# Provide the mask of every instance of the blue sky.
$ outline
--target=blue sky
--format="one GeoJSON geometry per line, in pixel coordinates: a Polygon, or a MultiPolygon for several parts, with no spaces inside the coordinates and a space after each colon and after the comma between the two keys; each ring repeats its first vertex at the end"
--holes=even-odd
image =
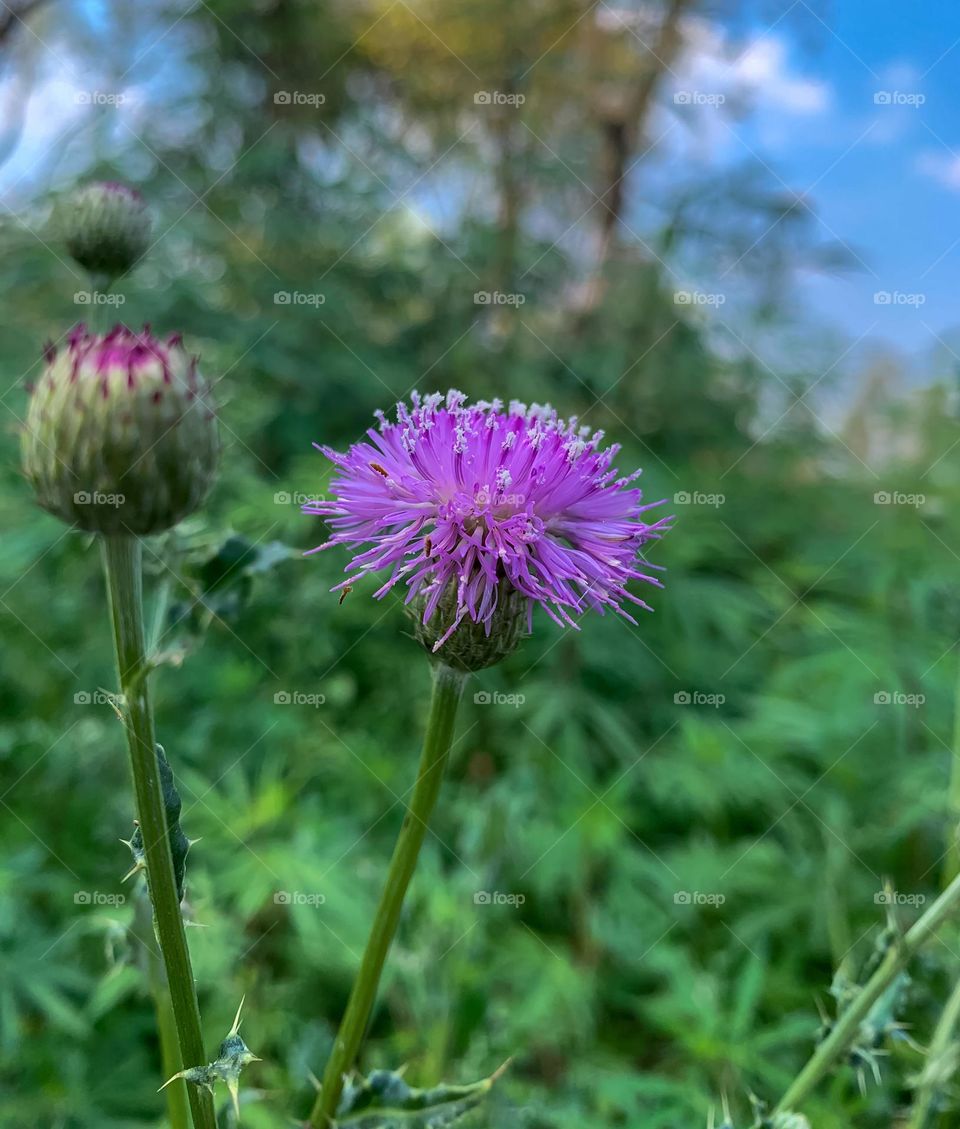
{"type": "Polygon", "coordinates": [[[863,262],[856,272],[840,278],[804,277],[801,293],[816,311],[854,336],[888,341],[911,353],[925,354],[944,335],[957,348],[948,331],[960,322],[960,8],[943,0],[895,4],[882,0],[849,0],[829,5],[798,3],[769,30],[757,23],[753,33],[783,44],[785,66],[779,72],[819,92],[805,103],[799,94],[795,110],[783,105],[764,106],[762,86],[757,92],[757,113],[736,131],[795,189],[810,191],[823,238],[841,238],[863,262]],[[893,296],[887,305],[874,302],[878,291],[893,296]],[[891,95],[890,104],[875,103],[878,92],[891,95]]]}

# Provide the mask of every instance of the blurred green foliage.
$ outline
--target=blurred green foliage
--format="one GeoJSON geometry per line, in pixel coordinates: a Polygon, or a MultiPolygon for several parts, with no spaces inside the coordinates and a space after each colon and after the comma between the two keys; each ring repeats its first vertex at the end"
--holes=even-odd
{"type": "MultiPolygon", "coordinates": [[[[363,584],[341,604],[330,592],[347,560],[338,552],[302,559],[325,535],[296,505],[324,490],[328,469],[311,442],[345,446],[410,387],[552,402],[623,443],[621,466],[643,465],[648,499],[680,497],[677,526],[651,556],[669,572],[639,628],[607,616],[564,634],[541,617],[521,652],[471,682],[442,804],[410,895],[363,1057],[364,1070],[407,1064],[412,1085],[473,1081],[515,1056],[492,1099],[490,1125],[548,1129],[700,1127],[725,1093],[745,1124],[748,1090],[774,1099],[809,1054],[835,969],[854,974],[882,923],[882,878],[913,896],[937,893],[951,821],[946,804],[960,603],[957,594],[960,425],[951,386],[901,400],[865,395],[849,425],[822,426],[802,391],[820,379],[809,332],[779,295],[793,265],[822,252],[799,227],[743,266],[764,289],[754,308],[757,328],[801,341],[794,371],[718,345],[710,320],[676,302],[663,256],[717,253],[692,204],[705,201],[728,249],[749,244],[766,201],[739,185],[691,185],[643,245],[626,233],[600,259],[600,285],[583,295],[584,254],[554,242],[584,210],[602,136],[588,98],[598,67],[629,67],[578,36],[518,80],[569,20],[563,5],[422,7],[454,44],[446,55],[417,24],[413,6],[216,2],[193,9],[137,67],[149,111],[116,126],[106,110],[73,135],[2,232],[4,426],[0,462],[0,772],[4,860],[0,873],[0,1124],[41,1129],[135,1129],[161,1124],[159,1048],[129,901],[118,905],[132,813],[122,730],[97,688],[115,685],[97,547],[35,510],[18,470],[17,433],[43,340],[60,338],[79,315],[70,297],[83,288],[45,225],[55,193],[90,175],[136,181],[156,212],[158,240],[145,265],[121,284],[123,320],[184,332],[218,389],[226,448],[220,480],[206,513],[145,552],[164,666],[154,677],[159,731],[184,798],[183,827],[198,842],[188,862],[189,936],[211,1054],[245,992],[245,1036],[263,1059],[244,1074],[243,1125],[273,1129],[305,1115],[351,983],[414,769],[430,679],[397,600],[376,604],[363,584]],[[478,85],[529,91],[527,128],[495,114],[459,143],[478,85]],[[323,92],[322,106],[275,102],[278,90],[323,92]],[[476,304],[476,291],[522,292],[523,305],[476,304]],[[925,505],[875,504],[877,491],[925,495],[925,505]],[[521,705],[474,702],[482,691],[523,696],[521,705]],[[276,294],[323,294],[323,303],[278,302],[276,294]],[[876,698],[922,694],[920,707],[876,698]],[[757,205],[738,234],[744,196],[757,205]]],[[[845,1068],[806,1110],[817,1129],[890,1126],[920,1058],[901,1044],[863,1097],[845,1068]]],[[[136,53],[103,56],[92,10],[63,3],[37,17],[92,81],[118,81],[136,53]]],[[[958,961],[948,936],[915,972],[906,1018],[922,1043],[958,961]]],[[[109,13],[135,44],[151,45],[179,14],[152,5],[109,13]]]]}

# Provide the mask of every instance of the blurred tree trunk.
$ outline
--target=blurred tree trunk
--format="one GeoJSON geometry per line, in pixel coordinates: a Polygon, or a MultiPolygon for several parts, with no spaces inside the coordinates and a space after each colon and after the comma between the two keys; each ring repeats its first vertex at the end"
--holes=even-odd
{"type": "Polygon", "coordinates": [[[624,208],[627,176],[631,170],[630,160],[646,133],[646,125],[660,81],[679,55],[683,45],[681,22],[684,15],[693,7],[695,0],[669,0],[653,47],[635,37],[646,49],[638,74],[618,87],[604,92],[602,85],[604,78],[617,72],[605,64],[611,48],[611,31],[596,25],[592,30],[593,39],[590,48],[601,85],[600,93],[595,99],[594,115],[600,131],[600,183],[598,192],[600,219],[596,254],[590,280],[580,292],[579,310],[581,317],[589,315],[602,300],[605,288],[603,281],[606,266],[615,250],[624,208]]]}

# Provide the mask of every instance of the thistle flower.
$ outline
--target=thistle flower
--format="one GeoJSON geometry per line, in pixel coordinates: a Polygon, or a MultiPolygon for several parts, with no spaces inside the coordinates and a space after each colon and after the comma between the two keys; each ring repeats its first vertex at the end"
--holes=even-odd
{"type": "Polygon", "coordinates": [[[93,275],[110,280],[129,271],[148,249],[151,227],[149,212],[140,193],[126,185],[114,182],[102,182],[88,185],[80,189],[62,207],[61,223],[67,248],[72,257],[93,275]]]}
{"type": "Polygon", "coordinates": [[[485,654],[472,652],[486,640],[513,630],[518,615],[531,631],[533,607],[539,604],[557,624],[577,627],[576,617],[587,610],[612,611],[635,623],[624,605],[649,606],[626,587],[632,579],[660,586],[647,564],[637,561],[640,548],[669,528],[670,517],[648,524],[642,516],[657,503],[641,504],[641,490],[631,485],[641,472],[622,477],[611,467],[619,446],[602,447],[603,434],[578,425],[577,419],[563,420],[549,406],[482,402],[467,406],[463,393],[453,391],[399,404],[395,424],[378,412],[379,426],[343,454],[326,447],[319,448],[338,468],[330,486],[335,500],[308,502],[303,511],[328,518],[334,536],[311,553],[340,544],[360,550],[346,568],[351,575],[334,590],[348,588],[370,573],[388,569],[387,581],[373,594],[379,599],[401,582],[407,587],[406,602],[416,604],[425,642],[449,662],[450,642],[466,634],[471,652],[464,656],[452,642],[455,664],[472,670],[496,660],[495,638],[485,654]]]}
{"type": "Polygon", "coordinates": [[[144,535],[166,530],[198,507],[212,484],[219,451],[216,421],[209,400],[209,388],[197,370],[197,359],[186,352],[178,335],[158,341],[146,326],[140,334],[119,325],[102,337],[80,325],[70,333],[66,350],[47,347],[47,367],[32,395],[22,440],[23,467],[43,508],[82,529],[106,534],[125,533],[144,535]]]}

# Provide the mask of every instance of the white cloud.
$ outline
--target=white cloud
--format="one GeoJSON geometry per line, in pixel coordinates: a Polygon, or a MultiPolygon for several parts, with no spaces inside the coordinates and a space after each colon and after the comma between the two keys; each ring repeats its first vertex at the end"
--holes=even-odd
{"type": "Polygon", "coordinates": [[[676,74],[675,85],[677,89],[687,88],[725,95],[728,101],[746,102],[761,110],[766,109],[791,115],[806,116],[822,114],[832,106],[832,91],[827,83],[798,73],[792,69],[787,41],[772,34],[757,35],[743,44],[734,43],[723,29],[705,20],[691,17],[684,25],[686,46],[673,70],[676,74]]]}
{"type": "Polygon", "coordinates": [[[933,180],[941,185],[954,191],[960,191],[960,156],[943,152],[928,151],[919,155],[916,164],[916,169],[920,174],[933,180]]]}

